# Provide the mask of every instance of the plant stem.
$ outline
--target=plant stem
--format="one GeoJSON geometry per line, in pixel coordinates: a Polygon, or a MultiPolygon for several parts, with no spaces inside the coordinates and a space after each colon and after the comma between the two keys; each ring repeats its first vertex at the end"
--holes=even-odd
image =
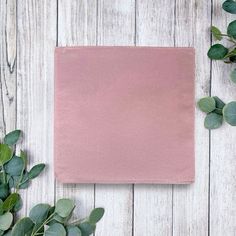
{"type": "Polygon", "coordinates": [[[21,181],[22,181],[24,171],[24,167],[21,172],[21,174],[18,182],[16,187],[15,192],[18,193],[21,181]]]}
{"type": "Polygon", "coordinates": [[[55,214],[55,212],[51,214],[39,227],[35,232],[32,232],[31,236],[41,235],[42,234],[37,232],[45,225],[51,221],[55,214]]]}

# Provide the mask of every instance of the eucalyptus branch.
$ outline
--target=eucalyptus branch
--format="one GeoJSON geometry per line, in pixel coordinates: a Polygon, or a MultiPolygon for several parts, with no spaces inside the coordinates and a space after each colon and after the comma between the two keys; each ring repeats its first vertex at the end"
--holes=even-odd
{"type": "MultiPolygon", "coordinates": [[[[223,120],[232,126],[236,126],[236,101],[233,101],[226,104],[220,99],[216,96],[212,97],[207,97],[201,98],[198,102],[198,106],[200,110],[206,113],[206,118],[205,116],[204,124],[205,128],[210,129],[214,129],[218,128],[223,124],[223,120]]],[[[211,26],[211,30],[214,40],[221,41],[225,36],[228,41],[233,44],[226,48],[223,44],[218,43],[211,46],[207,54],[210,59],[215,60],[221,60],[228,64],[236,63],[236,19],[228,24],[227,29],[227,33],[225,34],[220,31],[216,26],[211,26]]],[[[222,4],[222,8],[227,12],[232,14],[236,14],[236,1],[231,0],[227,0],[222,4]]],[[[231,81],[236,83],[236,68],[230,74],[231,81]]]]}
{"type": "Polygon", "coordinates": [[[29,217],[25,217],[19,220],[13,225],[15,214],[13,214],[21,209],[22,201],[19,193],[21,189],[27,188],[32,180],[40,175],[40,173],[45,169],[45,164],[41,163],[34,166],[28,171],[27,168],[27,156],[22,150],[20,156],[14,155],[14,147],[18,141],[21,135],[21,130],[16,130],[11,132],[4,137],[4,143],[0,143],[0,223],[0,235],[20,236],[23,235],[37,236],[44,235],[42,236],[59,235],[76,235],[87,236],[93,234],[96,228],[96,224],[103,216],[104,212],[103,208],[94,208],[86,220],[77,220],[73,224],[69,222],[75,207],[74,202],[70,199],[61,199],[56,202],[55,206],[50,206],[52,205],[42,203],[38,204],[31,209],[29,213],[29,217]]]}

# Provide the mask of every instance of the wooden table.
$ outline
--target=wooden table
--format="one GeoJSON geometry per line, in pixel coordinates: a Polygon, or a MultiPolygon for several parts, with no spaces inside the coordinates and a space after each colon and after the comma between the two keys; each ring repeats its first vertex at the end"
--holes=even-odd
{"type": "Polygon", "coordinates": [[[201,236],[207,235],[218,236],[224,236],[236,235],[236,129],[225,124],[222,128],[209,132],[203,127],[204,114],[196,109],[196,182],[190,185],[61,185],[54,178],[53,167],[53,55],[55,46],[90,45],[129,45],[186,46],[194,46],[196,50],[196,99],[210,94],[217,95],[227,101],[236,100],[236,86],[227,78],[231,67],[221,62],[211,62],[206,55],[208,49],[212,42],[209,30],[211,23],[223,29],[235,17],[224,12],[221,8],[222,1],[218,0],[207,1],[193,0],[20,0],[0,0],[0,133],[3,134],[17,127],[24,131],[24,141],[21,147],[27,150],[30,157],[30,165],[39,162],[44,162],[48,164],[47,171],[39,178],[34,181],[30,189],[22,192],[24,200],[24,207],[21,213],[26,215],[33,205],[40,202],[52,202],[59,197],[71,197],[77,201],[76,215],[84,216],[95,206],[102,206],[106,208],[105,218],[99,223],[95,236],[166,236],[171,235],[188,236],[192,235],[201,236]]]}

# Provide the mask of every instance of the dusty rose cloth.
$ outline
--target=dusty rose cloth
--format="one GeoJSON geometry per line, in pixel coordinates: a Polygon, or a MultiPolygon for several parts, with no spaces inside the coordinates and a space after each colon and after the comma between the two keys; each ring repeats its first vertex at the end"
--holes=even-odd
{"type": "Polygon", "coordinates": [[[56,176],[62,183],[191,183],[194,179],[194,48],[124,47],[71,47],[69,48],[56,48],[55,55],[55,155],[55,170],[56,176]]]}

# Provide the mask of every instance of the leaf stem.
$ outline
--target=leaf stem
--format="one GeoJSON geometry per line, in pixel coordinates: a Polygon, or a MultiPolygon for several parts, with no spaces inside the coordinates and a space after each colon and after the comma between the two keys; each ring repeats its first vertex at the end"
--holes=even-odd
{"type": "Polygon", "coordinates": [[[37,232],[43,227],[43,226],[51,221],[55,214],[55,212],[51,214],[39,227],[35,232],[32,232],[31,236],[40,235],[42,234],[37,232]]]}
{"type": "Polygon", "coordinates": [[[23,177],[24,169],[23,167],[21,173],[19,180],[15,189],[15,192],[18,193],[20,185],[23,184],[21,182],[23,177]]]}

